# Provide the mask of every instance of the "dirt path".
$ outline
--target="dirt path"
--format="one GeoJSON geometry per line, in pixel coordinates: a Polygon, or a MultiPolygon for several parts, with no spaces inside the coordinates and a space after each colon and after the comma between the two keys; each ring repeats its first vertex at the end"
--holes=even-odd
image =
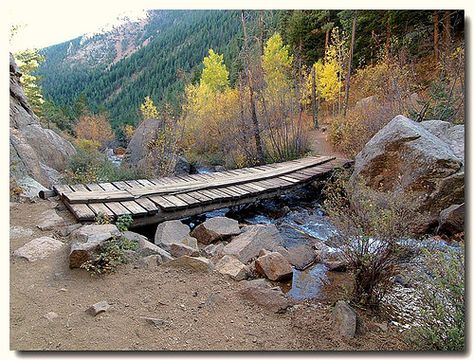
{"type": "Polygon", "coordinates": [[[321,127],[320,129],[313,129],[308,132],[309,139],[311,152],[316,155],[330,155],[335,156],[341,158],[348,158],[345,155],[335,150],[329,141],[328,136],[328,131],[324,131],[325,127],[321,127]]]}
{"type": "MultiPolygon", "coordinates": [[[[132,264],[122,265],[115,274],[93,278],[83,270],[70,270],[67,262],[68,248],[66,244],[59,252],[46,259],[30,263],[25,260],[11,255],[10,314],[11,339],[10,344],[12,350],[380,350],[403,349],[397,330],[393,329],[383,332],[369,326],[365,334],[353,339],[344,340],[332,330],[330,301],[310,301],[291,308],[282,313],[276,313],[241,297],[237,292],[245,284],[222,277],[219,273],[200,273],[157,266],[151,269],[138,268],[132,264]],[[113,306],[108,311],[93,317],[84,312],[89,306],[104,299],[113,306]],[[157,327],[145,321],[143,317],[162,318],[170,324],[157,327]],[[51,321],[43,316],[51,311],[57,313],[58,317],[51,321]]],[[[34,204],[10,203],[11,229],[15,227],[15,234],[10,241],[12,254],[14,250],[36,237],[50,234],[67,244],[68,239],[34,228],[44,211],[51,208],[54,203],[40,200],[34,204]]],[[[63,210],[60,215],[69,216],[63,210]]]]}

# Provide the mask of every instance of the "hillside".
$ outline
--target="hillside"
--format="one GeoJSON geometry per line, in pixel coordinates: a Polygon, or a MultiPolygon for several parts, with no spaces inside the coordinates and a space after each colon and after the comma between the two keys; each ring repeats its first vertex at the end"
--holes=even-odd
{"type": "Polygon", "coordinates": [[[164,101],[176,104],[176,100],[184,88],[184,82],[198,67],[210,47],[226,54],[226,63],[231,64],[239,50],[240,16],[239,11],[160,11],[150,10],[143,19],[126,22],[114,28],[101,33],[83,36],[70,41],[43,49],[46,60],[39,69],[45,98],[53,100],[56,104],[72,106],[81,94],[86,97],[93,111],[103,107],[109,111],[113,127],[117,127],[124,123],[134,123],[138,118],[137,108],[146,96],[150,96],[158,103],[164,101]]]}

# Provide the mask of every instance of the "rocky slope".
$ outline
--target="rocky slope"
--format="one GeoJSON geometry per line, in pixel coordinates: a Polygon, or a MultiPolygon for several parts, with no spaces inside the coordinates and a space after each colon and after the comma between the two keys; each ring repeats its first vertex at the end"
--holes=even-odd
{"type": "Polygon", "coordinates": [[[21,74],[12,57],[10,54],[10,175],[13,180],[20,184],[33,183],[32,179],[44,186],[50,186],[58,181],[60,176],[59,172],[64,170],[69,157],[75,153],[74,147],[66,140],[53,131],[42,127],[37,117],[33,112],[28,102],[20,83],[21,74]]]}

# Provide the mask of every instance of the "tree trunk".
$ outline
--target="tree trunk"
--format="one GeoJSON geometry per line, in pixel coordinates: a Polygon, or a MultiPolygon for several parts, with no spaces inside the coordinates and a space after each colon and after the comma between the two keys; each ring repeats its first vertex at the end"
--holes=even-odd
{"type": "Polygon", "coordinates": [[[325,35],[325,41],[324,50],[323,59],[325,58],[329,42],[329,37],[330,31],[331,30],[327,29],[325,35]]]}
{"type": "Polygon", "coordinates": [[[443,24],[444,30],[443,34],[444,50],[446,54],[446,55],[450,52],[451,38],[451,18],[450,11],[446,10],[443,15],[443,24]]]}
{"type": "Polygon", "coordinates": [[[312,68],[312,108],[313,120],[314,128],[319,128],[318,119],[318,106],[317,102],[316,85],[316,71],[314,65],[312,68]]]}
{"type": "Polygon", "coordinates": [[[254,136],[256,145],[257,155],[257,159],[259,164],[264,164],[265,160],[261,138],[260,133],[260,128],[256,110],[256,106],[254,96],[253,77],[250,69],[250,65],[248,59],[247,60],[248,54],[248,42],[244,12],[242,9],[241,14],[241,18],[243,27],[244,39],[244,51],[247,64],[248,81],[250,98],[251,113],[252,121],[254,129],[254,136]]]}
{"type": "Polygon", "coordinates": [[[354,13],[352,24],[352,30],[351,43],[349,56],[346,82],[345,91],[345,98],[343,112],[343,116],[345,117],[347,113],[347,110],[349,98],[350,85],[350,81],[352,66],[352,60],[353,56],[355,39],[356,25],[356,16],[354,13]]]}
{"type": "Polygon", "coordinates": [[[388,11],[387,10],[386,27],[386,34],[385,49],[385,53],[387,57],[388,59],[390,55],[390,48],[391,30],[390,15],[388,11]]]}
{"type": "Polygon", "coordinates": [[[434,54],[435,64],[437,65],[439,62],[439,16],[438,11],[434,11],[433,16],[433,33],[434,39],[433,37],[434,45],[434,54]]]}

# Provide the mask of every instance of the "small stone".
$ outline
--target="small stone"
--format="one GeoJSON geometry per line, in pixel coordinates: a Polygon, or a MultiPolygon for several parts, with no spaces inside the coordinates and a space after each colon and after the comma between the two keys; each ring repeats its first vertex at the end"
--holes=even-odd
{"type": "Polygon", "coordinates": [[[333,321],[336,328],[339,333],[344,337],[348,337],[352,338],[355,337],[357,328],[357,315],[353,308],[345,301],[341,300],[337,302],[333,311],[333,321]]]}
{"type": "Polygon", "coordinates": [[[52,229],[62,225],[64,225],[65,222],[63,218],[58,215],[54,209],[51,209],[46,211],[41,214],[42,219],[41,222],[36,226],[40,229],[44,231],[48,230],[52,230],[52,229]]]}
{"type": "Polygon", "coordinates": [[[43,315],[43,317],[50,321],[52,321],[60,316],[57,313],[53,312],[48,312],[47,314],[43,315]]]}
{"type": "Polygon", "coordinates": [[[223,256],[217,263],[215,267],[216,271],[224,275],[228,275],[233,279],[237,281],[243,280],[247,278],[249,272],[247,267],[235,257],[228,255],[223,256]]]}
{"type": "Polygon", "coordinates": [[[265,276],[269,279],[275,281],[283,280],[291,277],[293,273],[293,270],[290,264],[279,252],[273,252],[266,255],[260,257],[255,261],[255,265],[256,271],[265,276]]]}
{"type": "Polygon", "coordinates": [[[177,258],[185,255],[194,257],[199,256],[199,250],[193,247],[184,244],[172,243],[169,247],[169,251],[172,256],[177,258]]]}
{"type": "Polygon", "coordinates": [[[139,260],[139,267],[142,268],[152,268],[156,267],[162,263],[162,261],[160,255],[151,255],[144,257],[139,260]]]}
{"type": "Polygon", "coordinates": [[[36,238],[13,252],[14,257],[15,256],[24,258],[31,262],[43,259],[49,256],[53,253],[59,250],[64,244],[60,241],[46,236],[44,237],[36,238]]]}
{"type": "Polygon", "coordinates": [[[12,239],[17,238],[21,238],[28,237],[32,235],[33,235],[33,230],[19,226],[14,226],[10,228],[10,238],[12,239]]]}
{"type": "Polygon", "coordinates": [[[65,292],[69,291],[65,288],[62,288],[58,291],[65,292]]]}
{"type": "Polygon", "coordinates": [[[208,272],[212,271],[214,266],[211,261],[206,258],[202,257],[191,257],[186,255],[170,261],[164,264],[164,266],[171,267],[180,267],[192,269],[198,271],[208,272]]]}
{"type": "Polygon", "coordinates": [[[206,256],[212,258],[221,256],[224,248],[225,244],[221,242],[220,242],[216,244],[210,244],[206,246],[202,249],[202,253],[206,256]]]}
{"type": "Polygon", "coordinates": [[[155,326],[156,327],[167,326],[171,324],[171,322],[163,319],[157,318],[146,317],[142,317],[145,321],[155,326]]]}
{"type": "Polygon", "coordinates": [[[88,313],[90,315],[95,316],[99,314],[100,313],[107,311],[111,306],[107,301],[102,301],[93,305],[84,312],[88,313]]]}

